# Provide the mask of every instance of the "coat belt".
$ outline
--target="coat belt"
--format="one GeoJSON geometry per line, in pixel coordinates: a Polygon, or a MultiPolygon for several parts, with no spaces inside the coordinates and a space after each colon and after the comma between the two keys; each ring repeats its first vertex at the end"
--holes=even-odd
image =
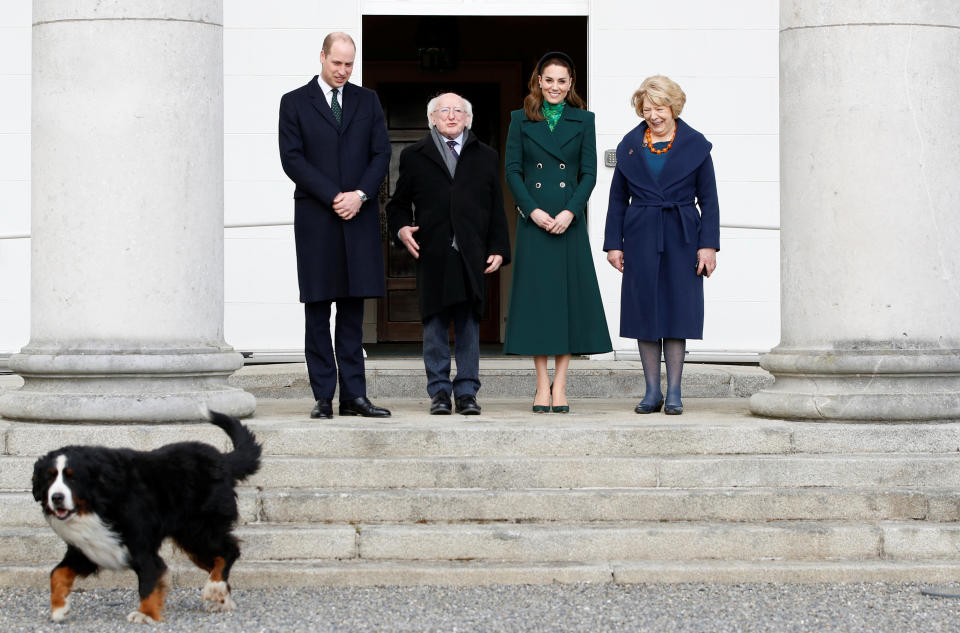
{"type": "MultiPolygon", "coordinates": [[[[695,227],[688,226],[691,220],[680,212],[680,207],[685,206],[695,206],[695,202],[692,200],[688,202],[681,202],[658,200],[639,200],[633,199],[630,206],[655,207],[659,207],[662,212],[667,212],[676,211],[679,217],[685,244],[691,244],[690,234],[695,232],[695,227]]],[[[664,250],[664,240],[663,213],[659,213],[657,217],[658,247],[657,252],[661,254],[664,250]]]]}

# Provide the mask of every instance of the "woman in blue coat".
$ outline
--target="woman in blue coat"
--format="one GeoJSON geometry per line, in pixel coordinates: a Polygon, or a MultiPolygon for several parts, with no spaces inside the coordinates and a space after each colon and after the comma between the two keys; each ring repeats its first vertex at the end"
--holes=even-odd
{"type": "Polygon", "coordinates": [[[710,142],[679,118],[686,96],[677,84],[665,76],[647,77],[631,100],[643,122],[624,136],[617,149],[617,163],[610,191],[604,246],[609,263],[623,274],[621,306],[621,337],[637,338],[646,384],[646,394],[634,410],[639,414],[664,410],[665,414],[682,414],[681,379],[687,338],[702,339],[704,309],[703,276],[709,277],[716,268],[716,253],[719,249],[719,210],[710,142]],[[660,388],[661,351],[667,367],[667,393],[665,399],[660,388]]]}
{"type": "Polygon", "coordinates": [[[507,354],[532,355],[537,374],[537,388],[533,405],[533,412],[570,412],[565,392],[567,371],[572,354],[606,353],[612,350],[587,232],[585,208],[596,181],[596,143],[594,115],[576,93],[574,63],[566,53],[554,51],[543,56],[532,73],[523,109],[512,112],[507,139],[505,161],[506,179],[519,213],[511,294],[504,349],[507,354]],[[555,370],[552,385],[547,371],[547,355],[555,355],[555,370]]]}

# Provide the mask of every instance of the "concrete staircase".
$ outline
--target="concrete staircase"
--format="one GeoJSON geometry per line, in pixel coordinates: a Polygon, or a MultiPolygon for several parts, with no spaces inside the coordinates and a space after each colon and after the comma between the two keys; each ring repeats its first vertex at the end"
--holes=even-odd
{"type": "MultiPolygon", "coordinates": [[[[306,418],[312,401],[292,398],[261,400],[256,417],[247,422],[265,445],[263,470],[239,490],[243,556],[233,572],[235,586],[342,584],[749,581],[960,581],[960,424],[822,424],[760,419],[750,415],[745,398],[685,398],[687,413],[678,417],[633,415],[634,399],[572,399],[572,414],[529,414],[530,400],[481,398],[483,416],[428,417],[426,398],[390,398],[381,391],[377,400],[394,410],[390,420],[340,418],[320,423],[306,418]]],[[[65,547],[45,524],[28,490],[33,461],[46,450],[70,443],[92,443],[150,449],[175,440],[196,439],[226,448],[226,437],[210,425],[144,426],[37,425],[0,421],[0,586],[43,586],[65,547]]],[[[169,550],[175,584],[199,585],[204,575],[169,550]]],[[[133,586],[132,574],[104,574],[86,584],[133,586]]],[[[729,373],[719,372],[702,387],[734,394],[729,373]]]]}

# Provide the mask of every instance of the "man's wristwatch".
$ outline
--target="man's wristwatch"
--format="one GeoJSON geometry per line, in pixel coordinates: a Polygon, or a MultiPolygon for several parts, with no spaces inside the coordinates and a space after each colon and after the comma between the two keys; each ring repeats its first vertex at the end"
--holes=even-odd
{"type": "Polygon", "coordinates": [[[361,190],[355,190],[355,191],[359,196],[362,204],[363,203],[364,203],[369,199],[367,195],[361,190]]]}

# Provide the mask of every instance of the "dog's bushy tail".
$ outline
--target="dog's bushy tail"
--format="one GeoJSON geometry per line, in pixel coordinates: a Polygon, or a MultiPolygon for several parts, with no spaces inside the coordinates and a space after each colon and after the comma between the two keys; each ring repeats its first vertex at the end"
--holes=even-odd
{"type": "Polygon", "coordinates": [[[238,420],[225,414],[209,410],[209,421],[222,429],[232,440],[234,447],[233,451],[224,455],[225,460],[230,474],[235,480],[240,481],[253,474],[259,469],[262,447],[256,440],[256,436],[238,420]]]}

